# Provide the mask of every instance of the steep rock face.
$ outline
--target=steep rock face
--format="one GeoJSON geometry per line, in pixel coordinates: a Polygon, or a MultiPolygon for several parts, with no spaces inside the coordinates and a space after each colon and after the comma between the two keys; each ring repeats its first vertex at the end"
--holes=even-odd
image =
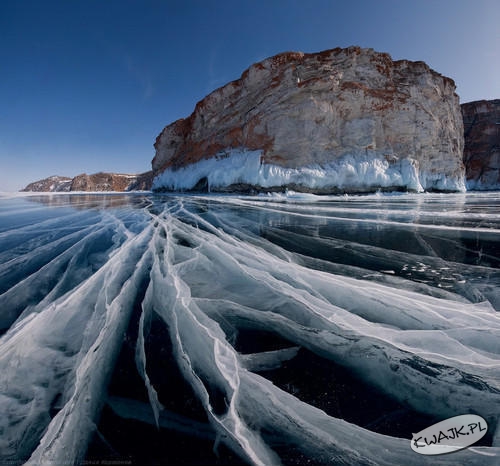
{"type": "Polygon", "coordinates": [[[69,191],[116,191],[121,192],[139,190],[150,190],[152,185],[153,175],[151,171],[135,175],[110,173],[82,174],[72,178],[54,176],[32,183],[25,187],[22,191],[52,192],[69,191]]]}
{"type": "Polygon", "coordinates": [[[488,101],[484,100],[467,103],[461,105],[464,123],[465,144],[464,149],[464,162],[466,169],[467,188],[475,190],[500,190],[500,99],[488,101]]]}
{"type": "Polygon", "coordinates": [[[178,120],[165,128],[155,141],[156,154],[152,162],[155,177],[154,188],[189,189],[204,183],[211,189],[224,189],[247,184],[264,188],[289,186],[315,192],[360,191],[384,188],[464,190],[463,143],[463,123],[454,82],[432,70],[424,62],[393,61],[390,55],[356,47],[311,54],[286,52],[253,65],[238,79],[216,90],[196,105],[194,112],[188,118],[178,120]],[[214,177],[215,160],[221,161],[219,172],[225,176],[214,177]],[[237,169],[243,163],[245,170],[237,169]]]}
{"type": "Polygon", "coordinates": [[[131,179],[130,183],[125,191],[134,191],[138,190],[143,191],[147,191],[151,190],[153,181],[153,171],[148,171],[134,176],[136,178],[131,179]]]}

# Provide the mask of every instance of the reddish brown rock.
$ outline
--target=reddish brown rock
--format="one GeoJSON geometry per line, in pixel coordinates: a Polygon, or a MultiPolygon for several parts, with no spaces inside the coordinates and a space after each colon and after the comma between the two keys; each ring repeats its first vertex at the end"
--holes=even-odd
{"type": "Polygon", "coordinates": [[[464,162],[466,169],[467,188],[474,190],[500,190],[500,99],[494,100],[484,100],[461,104],[464,124],[464,162]]]}
{"type": "MultiPolygon", "coordinates": [[[[170,189],[175,186],[187,188],[197,182],[192,176],[195,171],[213,183],[218,181],[201,172],[207,168],[198,164],[206,160],[222,160],[235,151],[260,151],[260,166],[249,162],[255,172],[239,178],[233,182],[244,182],[248,178],[267,188],[278,180],[273,171],[273,180],[264,166],[277,166],[278,170],[285,169],[282,174],[300,187],[325,192],[341,187],[344,191],[397,186],[416,190],[427,189],[464,190],[463,143],[463,123],[454,82],[429,68],[424,62],[393,61],[388,54],[357,47],[314,53],[286,52],[252,65],[240,78],[214,91],[197,104],[192,114],[167,126],[157,138],[155,144],[156,153],[151,165],[156,178],[155,187],[170,189]],[[293,169],[331,166],[317,179],[308,181],[293,169]]],[[[224,182],[230,182],[229,177],[224,177],[224,182]]]]}

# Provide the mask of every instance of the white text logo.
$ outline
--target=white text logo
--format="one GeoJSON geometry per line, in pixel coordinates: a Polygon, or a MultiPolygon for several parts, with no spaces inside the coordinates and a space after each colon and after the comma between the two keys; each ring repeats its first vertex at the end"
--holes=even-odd
{"type": "Polygon", "coordinates": [[[453,452],[469,446],[480,440],[487,433],[487,422],[480,416],[472,414],[466,414],[446,419],[427,428],[418,433],[413,435],[411,442],[411,447],[416,453],[427,455],[435,455],[453,452]]]}

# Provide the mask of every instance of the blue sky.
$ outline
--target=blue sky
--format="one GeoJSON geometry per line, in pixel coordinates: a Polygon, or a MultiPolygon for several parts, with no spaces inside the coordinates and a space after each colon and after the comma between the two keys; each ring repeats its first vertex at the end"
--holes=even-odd
{"type": "Polygon", "coordinates": [[[149,0],[0,0],[0,191],[18,190],[29,182],[55,174],[74,176],[83,172],[109,171],[135,173],[150,169],[154,140],[164,126],[191,113],[197,101],[216,88],[238,77],[252,63],[283,51],[292,50],[311,52],[352,45],[358,45],[389,53],[395,59],[423,60],[437,71],[454,79],[462,102],[500,97],[500,0],[149,0]]]}

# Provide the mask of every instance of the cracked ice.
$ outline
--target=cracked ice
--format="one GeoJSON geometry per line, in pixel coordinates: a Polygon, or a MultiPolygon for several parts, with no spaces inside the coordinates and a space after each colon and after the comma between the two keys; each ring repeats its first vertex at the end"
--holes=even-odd
{"type": "Polygon", "coordinates": [[[77,195],[1,197],[0,207],[0,461],[19,464],[75,464],[102,454],[135,462],[179,462],[174,442],[150,452],[127,449],[127,439],[117,437],[118,425],[139,435],[141,428],[161,439],[174,434],[210,445],[208,462],[266,465],[283,464],[404,464],[498,464],[500,453],[498,422],[500,411],[500,221],[497,214],[500,197],[487,194],[322,197],[289,193],[285,195],[237,196],[77,195]],[[436,421],[465,413],[477,413],[488,421],[489,435],[483,445],[436,458],[424,458],[410,451],[411,434],[436,421]]]}

